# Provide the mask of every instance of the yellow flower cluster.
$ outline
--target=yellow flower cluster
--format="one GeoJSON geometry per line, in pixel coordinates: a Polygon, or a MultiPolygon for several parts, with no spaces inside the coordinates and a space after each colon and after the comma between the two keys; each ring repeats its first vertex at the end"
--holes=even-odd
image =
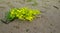
{"type": "Polygon", "coordinates": [[[23,7],[24,8],[18,8],[20,9],[15,8],[10,10],[10,14],[7,16],[9,17],[8,20],[10,17],[11,20],[15,18],[17,18],[23,20],[27,20],[32,21],[35,17],[35,15],[40,14],[42,13],[38,10],[34,10],[23,7]]]}

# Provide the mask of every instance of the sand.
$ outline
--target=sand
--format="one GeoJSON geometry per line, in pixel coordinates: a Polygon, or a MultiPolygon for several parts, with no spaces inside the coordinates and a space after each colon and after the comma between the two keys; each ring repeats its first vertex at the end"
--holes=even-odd
{"type": "Polygon", "coordinates": [[[42,13],[42,14],[38,16],[41,18],[37,18],[32,21],[33,22],[23,21],[16,19],[10,23],[8,24],[6,24],[0,21],[0,33],[60,33],[60,0],[36,0],[37,4],[36,2],[36,5],[32,5],[34,4],[33,0],[32,2],[26,2],[26,0],[0,0],[0,19],[4,19],[4,17],[6,12],[10,10],[8,9],[15,8],[28,7],[32,9],[37,9],[41,11],[42,13]]]}

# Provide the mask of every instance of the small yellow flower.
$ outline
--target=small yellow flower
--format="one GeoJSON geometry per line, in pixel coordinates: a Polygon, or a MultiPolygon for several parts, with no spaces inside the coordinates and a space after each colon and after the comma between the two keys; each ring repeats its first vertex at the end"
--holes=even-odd
{"type": "Polygon", "coordinates": [[[32,21],[33,19],[33,17],[26,17],[27,20],[32,21]]]}
{"type": "Polygon", "coordinates": [[[11,14],[14,14],[14,12],[11,12],[11,14]]]}
{"type": "Polygon", "coordinates": [[[21,16],[17,17],[22,20],[23,20],[25,19],[21,16]]]}
{"type": "Polygon", "coordinates": [[[21,10],[16,10],[19,12],[21,10]]]}
{"type": "Polygon", "coordinates": [[[29,10],[29,13],[33,13],[33,11],[31,10],[29,10]]]}
{"type": "Polygon", "coordinates": [[[19,17],[18,13],[16,16],[17,17],[19,17]]]}

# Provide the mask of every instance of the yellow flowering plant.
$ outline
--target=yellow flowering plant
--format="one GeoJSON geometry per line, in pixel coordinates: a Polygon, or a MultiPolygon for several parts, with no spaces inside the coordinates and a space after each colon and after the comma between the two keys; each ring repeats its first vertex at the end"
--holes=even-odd
{"type": "Polygon", "coordinates": [[[10,10],[6,17],[6,18],[8,21],[12,21],[13,19],[17,18],[21,20],[27,20],[32,21],[36,16],[37,15],[42,13],[38,10],[34,10],[24,7],[22,8],[15,8],[10,10]]]}

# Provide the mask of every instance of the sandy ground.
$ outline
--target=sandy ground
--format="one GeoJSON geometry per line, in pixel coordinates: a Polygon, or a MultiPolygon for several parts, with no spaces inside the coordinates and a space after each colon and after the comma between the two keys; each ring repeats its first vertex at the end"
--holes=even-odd
{"type": "Polygon", "coordinates": [[[41,10],[42,14],[40,15],[41,17],[34,20],[30,23],[30,22],[25,21],[21,21],[17,19],[8,24],[5,24],[0,21],[0,33],[60,33],[60,0],[36,0],[36,1],[38,4],[34,6],[33,4],[32,6],[33,2],[27,2],[23,0],[0,0],[0,19],[4,19],[5,13],[8,11],[10,10],[8,9],[15,8],[28,7],[33,9],[37,9],[41,10]]]}

